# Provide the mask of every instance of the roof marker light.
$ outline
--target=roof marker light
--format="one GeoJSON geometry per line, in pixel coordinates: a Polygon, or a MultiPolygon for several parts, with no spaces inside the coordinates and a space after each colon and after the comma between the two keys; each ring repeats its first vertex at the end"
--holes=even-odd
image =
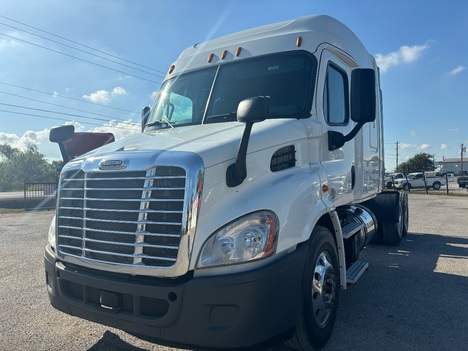
{"type": "Polygon", "coordinates": [[[169,69],[169,72],[168,73],[170,74],[174,71],[175,67],[175,65],[171,65],[169,69]]]}
{"type": "Polygon", "coordinates": [[[239,46],[236,50],[235,56],[238,57],[240,54],[242,50],[241,46],[240,48],[239,46]]]}
{"type": "Polygon", "coordinates": [[[224,50],[221,55],[221,59],[224,60],[227,54],[227,50],[224,50]]]}
{"type": "Polygon", "coordinates": [[[302,45],[302,37],[300,36],[298,36],[296,40],[296,46],[299,47],[302,45]]]}
{"type": "Polygon", "coordinates": [[[214,56],[213,52],[212,54],[211,52],[208,57],[208,60],[207,60],[209,64],[211,62],[214,56]]]}

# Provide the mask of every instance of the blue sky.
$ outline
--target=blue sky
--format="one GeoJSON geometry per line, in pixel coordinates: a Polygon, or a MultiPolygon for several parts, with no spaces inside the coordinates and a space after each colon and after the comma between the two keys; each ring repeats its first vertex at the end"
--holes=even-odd
{"type": "Polygon", "coordinates": [[[50,160],[59,158],[58,146],[47,141],[50,127],[73,121],[79,131],[113,131],[118,138],[138,131],[141,107],[152,104],[152,98],[169,66],[185,48],[199,42],[240,30],[312,14],[327,14],[343,22],[358,35],[370,53],[376,57],[381,68],[381,83],[384,99],[384,121],[386,168],[393,171],[396,161],[396,142],[399,142],[399,163],[420,152],[432,154],[436,159],[460,157],[460,144],[468,145],[468,4],[467,0],[441,1],[359,0],[287,0],[140,0],[136,1],[108,0],[0,0],[0,141],[22,149],[34,143],[50,160]]]}

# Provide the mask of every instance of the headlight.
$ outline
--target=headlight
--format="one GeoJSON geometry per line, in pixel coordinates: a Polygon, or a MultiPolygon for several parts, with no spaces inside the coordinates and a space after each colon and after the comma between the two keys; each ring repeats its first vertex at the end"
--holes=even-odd
{"type": "Polygon", "coordinates": [[[249,214],[234,221],[212,234],[205,243],[203,247],[199,258],[197,267],[202,268],[241,263],[266,257],[274,253],[276,249],[278,226],[278,218],[273,212],[265,210],[249,214]]]}
{"type": "Polygon", "coordinates": [[[56,244],[56,217],[54,216],[50,225],[48,235],[48,241],[50,245],[54,248],[55,248],[56,244]]]}

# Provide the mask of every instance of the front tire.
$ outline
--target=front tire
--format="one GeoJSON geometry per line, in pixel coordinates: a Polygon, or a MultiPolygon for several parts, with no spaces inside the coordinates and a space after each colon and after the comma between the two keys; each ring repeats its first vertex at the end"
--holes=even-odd
{"type": "Polygon", "coordinates": [[[309,244],[309,251],[306,260],[303,276],[301,298],[301,314],[295,328],[294,334],[287,345],[298,350],[307,351],[319,350],[327,343],[331,335],[335,322],[337,310],[339,290],[339,268],[337,251],[335,241],[331,232],[325,227],[317,226],[313,230],[309,244]]]}
{"type": "Polygon", "coordinates": [[[410,191],[411,187],[410,183],[404,183],[403,186],[403,190],[408,191],[410,191]]]}

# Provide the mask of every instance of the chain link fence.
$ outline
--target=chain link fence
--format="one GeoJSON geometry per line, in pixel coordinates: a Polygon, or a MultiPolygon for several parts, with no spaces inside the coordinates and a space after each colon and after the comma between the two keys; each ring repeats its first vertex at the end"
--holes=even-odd
{"type": "Polygon", "coordinates": [[[447,174],[439,176],[435,175],[430,171],[428,176],[425,172],[410,173],[410,174],[390,176],[385,179],[385,187],[390,190],[402,190],[417,193],[434,193],[452,195],[468,196],[468,176],[450,176],[447,174]]]}

